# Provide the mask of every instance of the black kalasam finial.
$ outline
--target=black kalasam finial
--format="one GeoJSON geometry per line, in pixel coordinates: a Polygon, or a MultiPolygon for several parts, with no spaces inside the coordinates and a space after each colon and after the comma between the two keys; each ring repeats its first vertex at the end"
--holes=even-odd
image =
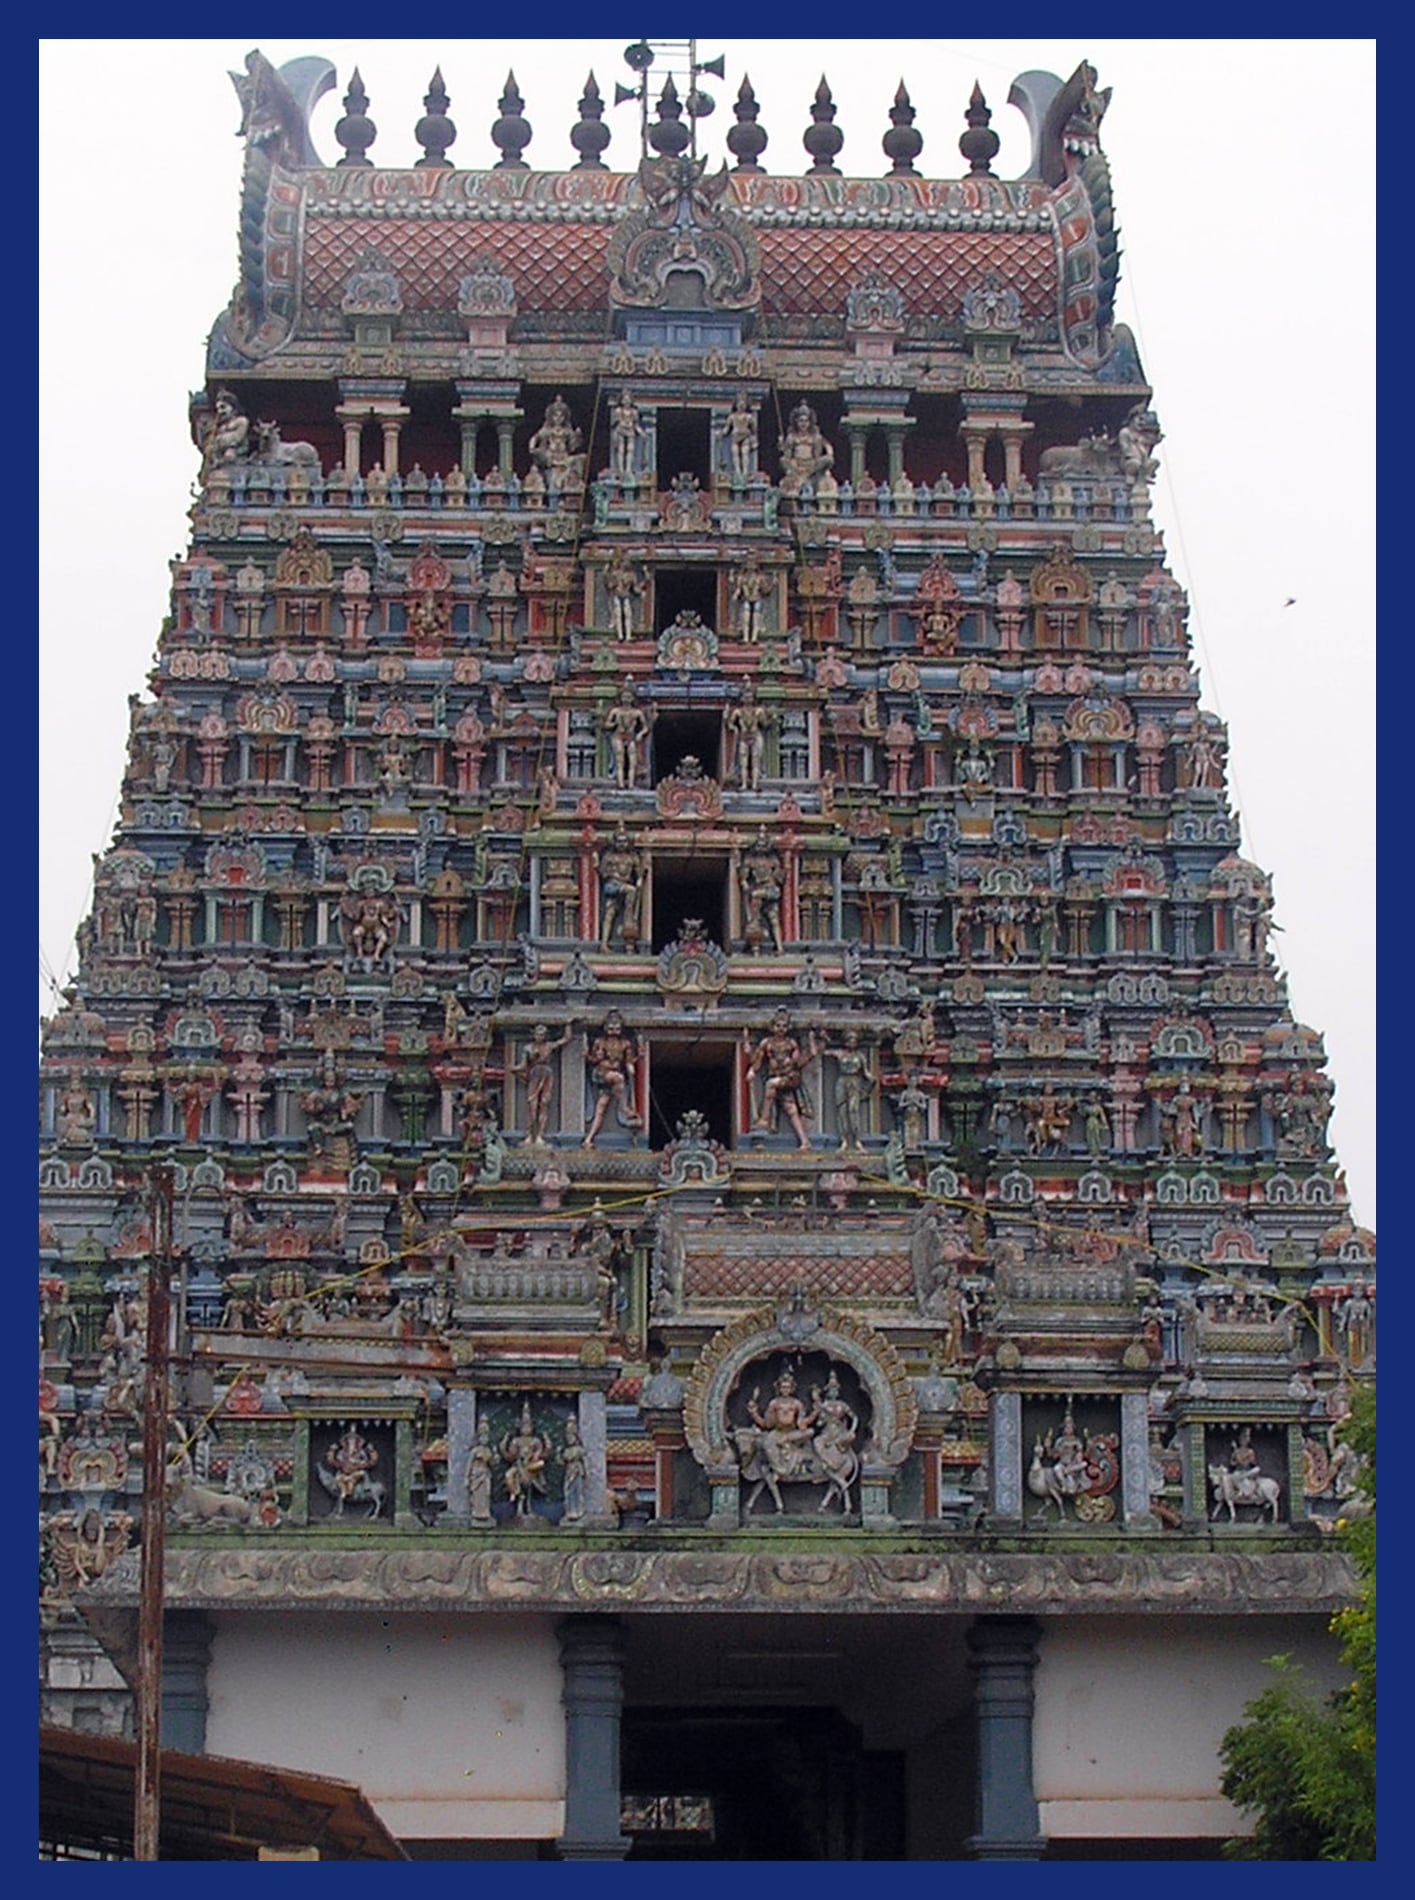
{"type": "Polygon", "coordinates": [[[416,168],[450,168],[446,153],[457,137],[456,128],[446,113],[450,102],[439,66],[434,72],[424,99],[425,116],[419,120],[414,129],[415,138],[424,151],[424,156],[416,162],[416,168]]]}
{"type": "Polygon", "coordinates": [[[966,114],[968,130],[959,138],[959,150],[968,161],[972,174],[986,174],[990,172],[991,161],[1000,148],[1000,138],[990,127],[991,114],[979,83],[975,80],[966,114]]]}
{"type": "Polygon", "coordinates": [[[895,175],[917,175],[914,162],[922,151],[923,137],[914,127],[915,111],[906,88],[901,78],[890,113],[891,128],[884,136],[882,143],[885,155],[892,160],[891,172],[895,175]]]}
{"type": "Polygon", "coordinates": [[[692,136],[691,129],[682,123],[683,106],[671,75],[666,79],[657,107],[658,119],[648,130],[648,141],[659,154],[671,157],[679,156],[688,147],[692,136]]]}
{"type": "Polygon", "coordinates": [[[749,78],[744,75],[734,108],[737,123],[726,133],[726,145],[737,160],[735,171],[761,172],[760,157],[768,142],[768,133],[757,124],[759,106],[749,78]]]}
{"type": "Polygon", "coordinates": [[[491,139],[503,155],[497,162],[495,169],[530,169],[521,154],[532,139],[532,128],[523,115],[524,103],[516,83],[514,72],[508,72],[506,87],[498,103],[501,116],[494,123],[491,129],[491,139]]]}
{"type": "Polygon", "coordinates": [[[573,169],[606,169],[601,156],[611,137],[609,128],[602,123],[604,105],[593,71],[588,76],[583,95],[579,102],[580,119],[570,132],[571,143],[581,155],[573,169]]]}
{"type": "Polygon", "coordinates": [[[813,161],[808,175],[839,174],[839,169],[833,161],[843,145],[844,134],[833,122],[836,111],[829,85],[823,75],[817,88],[811,112],[813,122],[803,136],[803,142],[813,161]]]}
{"type": "Polygon", "coordinates": [[[340,167],[369,167],[373,164],[366,154],[378,135],[376,125],[366,114],[369,101],[357,66],[353,71],[343,103],[345,116],[338,121],[334,129],[334,136],[346,154],[336,163],[340,167]]]}

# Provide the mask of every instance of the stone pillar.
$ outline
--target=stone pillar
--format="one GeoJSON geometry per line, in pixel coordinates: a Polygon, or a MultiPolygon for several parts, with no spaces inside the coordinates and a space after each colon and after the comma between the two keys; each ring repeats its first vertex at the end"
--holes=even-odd
{"type": "Polygon", "coordinates": [[[1003,442],[1005,464],[1004,481],[1010,492],[1015,494],[1023,476],[1022,453],[1024,439],[1033,432],[1034,424],[1023,421],[1008,421],[997,426],[1003,442]]]}
{"type": "Polygon", "coordinates": [[[985,455],[987,438],[990,431],[987,426],[965,424],[962,429],[967,456],[968,472],[967,478],[969,487],[975,494],[986,485],[985,455]]]}
{"type": "Polygon", "coordinates": [[[446,1528],[464,1528],[471,1523],[467,1486],[471,1451],[475,1435],[477,1412],[477,1395],[474,1389],[464,1386],[451,1386],[447,1396],[447,1443],[448,1447],[447,1492],[447,1508],[440,1522],[446,1528]]]}
{"type": "Polygon", "coordinates": [[[1149,1442],[1149,1394],[1146,1390],[1125,1391],[1121,1396],[1121,1430],[1122,1518],[1127,1529],[1159,1529],[1159,1524],[1151,1509],[1149,1442]]]}
{"type": "Polygon", "coordinates": [[[361,441],[365,412],[354,413],[342,404],[336,412],[343,425],[344,439],[344,468],[351,477],[361,473],[361,441]]]}
{"type": "Polygon", "coordinates": [[[1032,1772],[1033,1681],[1040,1627],[1035,1618],[1000,1616],[977,1619],[967,1633],[970,1667],[974,1675],[978,1741],[977,1831],[967,1844],[974,1858],[982,1860],[1040,1859],[1046,1843],[1040,1833],[1032,1772]]]}
{"type": "Polygon", "coordinates": [[[850,478],[853,489],[858,490],[866,468],[866,453],[868,426],[857,422],[853,424],[847,420],[843,425],[847,434],[850,457],[850,478]]]}
{"type": "Polygon", "coordinates": [[[499,473],[504,477],[510,477],[514,468],[514,436],[515,424],[514,420],[498,420],[497,425],[499,473]]]}
{"type": "Polygon", "coordinates": [[[386,475],[391,476],[399,472],[399,448],[401,428],[411,411],[405,408],[383,410],[380,414],[383,438],[383,468],[386,475]]]}
{"type": "Polygon", "coordinates": [[[617,1520],[609,1510],[607,1475],[607,1414],[605,1393],[601,1390],[587,1389],[580,1392],[577,1403],[577,1420],[586,1455],[587,1477],[585,1505],[585,1521],[588,1528],[616,1528],[617,1520]]]}
{"type": "Polygon", "coordinates": [[[990,1416],[991,1517],[993,1525],[1021,1525],[1023,1517],[1023,1472],[1021,1394],[1015,1391],[999,1390],[993,1394],[990,1416]]]}
{"type": "Polygon", "coordinates": [[[164,1619],[160,1724],[161,1746],[196,1755],[205,1752],[208,1703],[207,1676],[214,1628],[209,1616],[201,1612],[168,1612],[164,1619]]]}
{"type": "Polygon", "coordinates": [[[586,1614],[562,1619],[557,1626],[563,1675],[562,1700],[565,1711],[566,1767],[565,1829],[556,1847],[562,1860],[622,1860],[631,1842],[620,1832],[620,1726],[623,1697],[624,1635],[618,1618],[586,1614]]]}

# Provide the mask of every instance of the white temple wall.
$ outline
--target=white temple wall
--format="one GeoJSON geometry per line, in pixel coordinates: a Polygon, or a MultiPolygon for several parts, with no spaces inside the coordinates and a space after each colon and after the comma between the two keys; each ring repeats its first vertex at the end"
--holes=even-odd
{"type": "Polygon", "coordinates": [[[1264,1617],[1146,1618],[1083,1617],[1045,1621],[1035,1684],[1033,1770],[1042,1831],[1050,1839],[1127,1839],[1216,1838],[1246,1832],[1249,1824],[1219,1792],[1221,1738],[1272,1679],[1266,1660],[1283,1653],[1304,1665],[1318,1689],[1334,1689],[1348,1679],[1324,1617],[1264,1617]]]}
{"type": "Polygon", "coordinates": [[[542,1617],[425,1615],[400,1617],[335,1613],[217,1616],[208,1680],[207,1752],[348,1779],[361,1787],[393,1834],[410,1839],[550,1839],[562,1832],[565,1777],[561,1671],[552,1619],[542,1617]]]}

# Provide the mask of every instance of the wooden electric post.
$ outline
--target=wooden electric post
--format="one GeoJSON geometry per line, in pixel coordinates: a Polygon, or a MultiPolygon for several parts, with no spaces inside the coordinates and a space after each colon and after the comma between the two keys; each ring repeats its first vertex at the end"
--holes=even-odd
{"type": "Polygon", "coordinates": [[[154,1166],[147,1179],[151,1229],[143,1416],[143,1479],[137,1681],[137,1744],[134,1817],[134,1859],[141,1862],[159,1859],[160,1741],[169,1357],[170,1282],[172,1260],[174,1171],[171,1165],[154,1166]]]}

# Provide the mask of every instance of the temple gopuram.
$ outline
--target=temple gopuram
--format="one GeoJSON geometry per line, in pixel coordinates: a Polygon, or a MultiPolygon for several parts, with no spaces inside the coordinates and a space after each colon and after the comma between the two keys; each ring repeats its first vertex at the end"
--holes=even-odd
{"type": "Polygon", "coordinates": [[[1273,954],[1271,881],[1246,855],[1228,792],[1228,731],[1200,702],[1187,613],[1150,506],[1163,436],[1133,336],[1114,316],[1120,259],[1097,73],[1023,72],[1008,95],[1031,131],[1025,173],[1003,180],[983,91],[958,100],[960,165],[933,177],[903,84],[887,112],[878,176],[843,176],[830,87],[804,88],[795,172],[770,172],[752,84],[742,78],[720,170],[697,155],[695,43],[637,43],[638,165],[608,169],[605,101],[589,76],[566,170],[538,171],[515,77],[498,99],[488,169],[458,169],[447,88],[433,75],[408,169],[380,167],[365,83],[315,56],[234,74],[243,140],[238,279],[190,405],[195,501],[145,692],[135,697],[117,829],[96,865],[76,977],[42,1034],[40,1159],[41,1708],[47,1724],[134,1736],[145,1470],[165,1476],[161,1734],[171,1748],[353,1782],[413,1859],[919,1860],[1215,1857],[1244,1821],[1220,1795],[1218,1746],[1281,1652],[1341,1681],[1330,1618],[1354,1593],[1333,1529],[1356,1491],[1342,1424],[1375,1365],[1375,1236],[1355,1224],[1327,1130],[1333,1092],[1320,1033],[1294,1020],[1273,954]],[[315,153],[309,115],[335,90],[337,163],[315,153]],[[171,1304],[170,1376],[153,1375],[153,1298],[171,1304]]]}

